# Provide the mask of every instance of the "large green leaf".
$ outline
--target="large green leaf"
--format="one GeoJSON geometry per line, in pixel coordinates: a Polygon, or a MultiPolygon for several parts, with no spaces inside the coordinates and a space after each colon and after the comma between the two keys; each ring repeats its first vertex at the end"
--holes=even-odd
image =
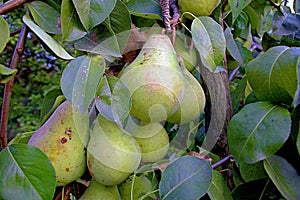
{"type": "Polygon", "coordinates": [[[129,2],[128,0],[127,6],[131,14],[136,16],[140,16],[144,18],[157,19],[162,19],[162,12],[161,7],[158,1],[159,0],[130,0],[129,2]]]}
{"type": "Polygon", "coordinates": [[[211,183],[212,177],[212,168],[210,162],[207,160],[203,160],[197,157],[191,156],[184,156],[177,159],[170,164],[165,170],[162,175],[161,180],[159,184],[159,191],[162,200],[169,200],[178,199],[193,200],[198,199],[204,195],[208,190],[211,183]]]}
{"type": "Polygon", "coordinates": [[[193,20],[191,28],[192,33],[192,37],[194,41],[196,47],[200,55],[201,61],[205,67],[207,67],[211,71],[215,72],[217,68],[222,66],[222,61],[224,57],[226,44],[225,37],[221,26],[210,17],[203,16],[193,20]]]}
{"type": "Polygon", "coordinates": [[[0,172],[1,170],[0,177],[1,184],[0,191],[0,199],[11,199],[34,200],[48,200],[53,198],[56,186],[55,171],[50,161],[46,155],[39,149],[35,147],[24,144],[13,144],[3,150],[0,154],[0,172]]]}
{"type": "Polygon", "coordinates": [[[213,174],[212,182],[209,188],[208,193],[209,196],[211,200],[232,200],[232,197],[230,193],[226,182],[223,177],[218,171],[214,170],[212,176],[213,174]]]}
{"type": "Polygon", "coordinates": [[[232,57],[242,65],[244,65],[244,60],[242,55],[235,41],[231,32],[230,28],[227,28],[225,31],[226,46],[232,57]]]}
{"type": "Polygon", "coordinates": [[[124,3],[118,0],[115,7],[109,16],[108,16],[104,22],[104,24],[112,35],[111,36],[110,38],[102,42],[102,45],[109,48],[112,46],[112,42],[116,42],[116,48],[118,49],[111,49],[114,51],[118,52],[122,54],[127,44],[130,35],[131,23],[130,13],[124,3]]]}
{"type": "Polygon", "coordinates": [[[74,59],[60,44],[49,35],[42,29],[37,25],[26,15],[24,15],[23,18],[24,23],[43,41],[55,55],[63,59],[69,60],[74,59]]]}
{"type": "Polygon", "coordinates": [[[131,99],[130,92],[128,89],[117,77],[113,76],[104,76],[100,83],[99,90],[97,93],[96,104],[97,109],[102,115],[108,119],[117,123],[120,127],[124,127],[124,126],[126,122],[126,118],[128,117],[131,106],[131,99]]]}
{"type": "Polygon", "coordinates": [[[49,5],[41,1],[34,1],[27,4],[28,7],[35,22],[45,31],[52,34],[61,34],[61,32],[58,26],[60,26],[58,24],[59,12],[49,5]]]}
{"type": "Polygon", "coordinates": [[[228,130],[228,143],[232,153],[237,160],[241,162],[254,163],[271,156],[282,146],[289,136],[291,128],[291,118],[287,109],[278,105],[275,105],[268,102],[257,102],[255,103],[249,104],[244,107],[231,119],[228,130]]]}
{"type": "Polygon", "coordinates": [[[246,67],[246,75],[251,86],[257,98],[262,101],[271,101],[277,103],[283,103],[290,104],[294,101],[294,106],[298,104],[295,100],[295,95],[296,95],[299,83],[298,71],[300,70],[300,48],[294,47],[290,48],[285,46],[277,46],[270,49],[266,52],[261,54],[255,59],[250,62],[246,67]]]}
{"type": "Polygon", "coordinates": [[[104,21],[112,11],[115,6],[117,0],[106,0],[102,1],[96,0],[72,0],[78,14],[81,22],[82,24],[86,30],[90,30],[104,21]]]}
{"type": "Polygon", "coordinates": [[[299,191],[300,185],[300,177],[296,170],[293,167],[293,166],[288,163],[284,158],[277,156],[274,155],[264,161],[264,166],[269,176],[277,188],[286,199],[300,199],[300,195],[299,191]]]}
{"type": "Polygon", "coordinates": [[[260,161],[254,164],[251,164],[243,162],[240,162],[239,164],[239,168],[241,175],[244,180],[248,182],[254,180],[260,179],[263,178],[267,178],[268,176],[264,170],[263,161],[260,161]]]}
{"type": "Polygon", "coordinates": [[[9,81],[17,72],[17,69],[11,69],[4,66],[0,64],[0,83],[5,83],[9,81]]]}
{"type": "Polygon", "coordinates": [[[233,17],[233,21],[239,16],[241,12],[248,4],[252,2],[252,0],[229,0],[229,4],[232,12],[233,17]]]}
{"type": "Polygon", "coordinates": [[[66,41],[72,41],[77,40],[85,36],[86,34],[85,30],[80,21],[77,14],[72,2],[72,0],[64,0],[62,1],[61,12],[61,17],[60,15],[61,23],[62,39],[66,41]]]}
{"type": "Polygon", "coordinates": [[[70,62],[66,67],[63,72],[61,81],[61,85],[62,91],[68,101],[69,101],[77,107],[80,112],[85,113],[92,101],[96,94],[97,88],[105,69],[105,62],[102,56],[98,55],[99,56],[82,56],[78,57],[70,62]]]}
{"type": "Polygon", "coordinates": [[[7,42],[8,42],[10,34],[10,30],[9,29],[8,24],[2,17],[1,15],[0,18],[0,36],[1,34],[0,41],[0,53],[2,52],[5,47],[7,42]]]}

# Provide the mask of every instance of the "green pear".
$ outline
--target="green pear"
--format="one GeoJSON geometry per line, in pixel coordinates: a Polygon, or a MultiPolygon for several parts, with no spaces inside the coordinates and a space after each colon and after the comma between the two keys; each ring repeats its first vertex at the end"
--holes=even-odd
{"type": "Polygon", "coordinates": [[[130,112],[130,114],[144,122],[157,122],[165,120],[177,110],[184,91],[184,83],[181,69],[178,63],[176,53],[170,40],[167,35],[161,34],[155,34],[149,36],[141,51],[134,61],[126,67],[123,70],[120,74],[120,79],[128,88],[131,94],[132,106],[130,112]]]}
{"type": "Polygon", "coordinates": [[[116,185],[120,183],[128,177],[133,172],[137,169],[140,163],[141,159],[141,154],[139,145],[135,138],[115,123],[106,119],[103,116],[99,115],[96,119],[93,127],[91,131],[90,141],[89,141],[87,150],[87,164],[90,174],[95,178],[97,182],[110,186],[116,185]]]}
{"type": "MultiPolygon", "coordinates": [[[[201,16],[208,16],[212,14],[212,13],[220,3],[222,1],[220,0],[208,0],[210,1],[204,0],[178,0],[178,5],[181,13],[188,12],[189,12],[196,16],[196,17],[201,16]]],[[[194,18],[190,15],[184,15],[188,18],[192,19],[194,18]]]]}
{"type": "Polygon", "coordinates": [[[146,176],[142,175],[140,176],[130,176],[125,182],[121,183],[118,187],[120,194],[122,200],[137,200],[144,195],[152,191],[152,186],[150,181],[146,176]]]}
{"type": "Polygon", "coordinates": [[[106,186],[102,184],[97,182],[96,180],[92,178],[88,187],[84,193],[80,198],[80,200],[121,200],[121,198],[117,186],[106,186]]]}
{"type": "Polygon", "coordinates": [[[145,162],[156,162],[160,160],[167,154],[169,146],[169,138],[167,133],[164,127],[159,123],[152,123],[142,126],[137,126],[133,129],[132,134],[135,137],[139,144],[141,149],[142,155],[142,161],[145,162]]]}
{"type": "Polygon", "coordinates": [[[176,113],[167,119],[170,122],[177,124],[181,124],[188,123],[198,118],[203,111],[204,111],[205,103],[206,101],[204,92],[199,82],[198,81],[187,69],[183,69],[184,71],[185,83],[186,81],[185,93],[180,105],[179,109],[175,112],[176,113]]]}
{"type": "Polygon", "coordinates": [[[48,119],[32,136],[29,140],[27,144],[40,148],[49,158],[55,170],[56,174],[57,186],[65,185],[79,178],[86,170],[86,146],[88,138],[88,117],[87,113],[83,115],[68,101],[65,101],[58,106],[54,112],[48,119]]]}

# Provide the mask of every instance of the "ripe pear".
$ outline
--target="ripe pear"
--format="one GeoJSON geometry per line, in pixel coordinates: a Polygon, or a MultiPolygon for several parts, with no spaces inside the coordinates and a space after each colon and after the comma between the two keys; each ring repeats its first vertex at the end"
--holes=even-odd
{"type": "Polygon", "coordinates": [[[27,144],[40,148],[49,158],[55,170],[56,174],[57,186],[65,185],[79,178],[86,170],[86,146],[88,138],[88,117],[87,113],[83,115],[68,101],[65,101],[58,106],[54,112],[48,119],[32,136],[29,140],[27,144]]]}
{"type": "Polygon", "coordinates": [[[122,200],[137,200],[144,195],[152,191],[152,186],[150,181],[146,176],[142,175],[140,176],[134,176],[136,177],[131,176],[124,182],[119,185],[118,187],[120,194],[122,200]]]}
{"type": "MultiPolygon", "coordinates": [[[[212,14],[212,13],[220,3],[222,1],[220,0],[208,0],[210,1],[204,0],[178,0],[178,5],[181,12],[181,13],[188,12],[189,12],[196,16],[196,17],[201,16],[208,16],[212,14]]],[[[190,15],[184,15],[188,18],[192,19],[194,18],[190,15]]]]}
{"type": "Polygon", "coordinates": [[[84,193],[80,198],[80,200],[121,200],[120,194],[117,186],[106,186],[102,184],[97,182],[96,180],[92,178],[90,183],[88,187],[84,193]]]}
{"type": "Polygon", "coordinates": [[[180,105],[179,109],[177,110],[175,114],[168,118],[169,122],[177,124],[181,124],[188,123],[198,118],[203,111],[204,111],[205,103],[206,101],[204,92],[200,84],[196,78],[186,69],[182,69],[184,70],[185,84],[186,85],[185,89],[185,93],[180,105]]]}
{"type": "Polygon", "coordinates": [[[90,174],[94,177],[96,181],[105,185],[111,186],[116,185],[120,183],[128,177],[133,172],[137,169],[140,163],[141,159],[141,154],[139,145],[135,138],[115,123],[106,119],[103,116],[99,115],[98,116],[91,131],[90,142],[89,140],[87,151],[87,164],[90,174]]]}
{"type": "Polygon", "coordinates": [[[170,40],[167,35],[161,34],[156,34],[149,36],[141,51],[134,61],[126,67],[123,70],[120,74],[120,79],[128,88],[131,94],[132,106],[130,112],[130,114],[144,122],[157,122],[165,120],[175,112],[178,108],[180,99],[182,98],[184,90],[184,83],[181,69],[178,63],[176,53],[170,40]]]}
{"type": "Polygon", "coordinates": [[[159,123],[151,123],[143,126],[136,126],[134,130],[133,128],[132,134],[136,139],[140,146],[140,147],[142,154],[142,162],[156,162],[160,160],[167,154],[169,146],[169,138],[167,133],[164,127],[159,123]]]}

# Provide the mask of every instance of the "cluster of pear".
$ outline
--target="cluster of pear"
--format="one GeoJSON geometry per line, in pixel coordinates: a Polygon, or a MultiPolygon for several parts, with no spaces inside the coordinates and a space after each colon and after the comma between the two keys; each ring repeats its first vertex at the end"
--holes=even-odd
{"type": "Polygon", "coordinates": [[[70,102],[66,101],[61,104],[50,117],[30,139],[28,143],[41,149],[49,158],[56,172],[57,186],[65,185],[81,177],[87,168],[92,177],[91,182],[81,199],[132,199],[137,199],[140,195],[150,192],[152,188],[150,181],[144,176],[129,177],[138,169],[142,162],[157,162],[166,156],[169,146],[169,140],[168,133],[162,125],[163,120],[178,124],[188,123],[196,119],[203,111],[205,103],[205,97],[201,85],[187,69],[179,66],[177,56],[173,46],[167,35],[157,34],[149,37],[137,58],[120,73],[119,79],[129,90],[131,94],[132,105],[129,119],[133,116],[135,120],[129,120],[126,126],[123,128],[99,114],[89,128],[89,115],[80,113],[70,102]],[[135,123],[137,119],[140,123],[135,123]]]}

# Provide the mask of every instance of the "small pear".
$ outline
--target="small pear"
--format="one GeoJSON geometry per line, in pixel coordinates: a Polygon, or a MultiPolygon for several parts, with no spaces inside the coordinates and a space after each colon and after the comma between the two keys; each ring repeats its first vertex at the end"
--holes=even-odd
{"type": "Polygon", "coordinates": [[[152,191],[152,186],[150,181],[146,176],[142,175],[140,176],[130,176],[125,182],[121,183],[118,187],[120,194],[122,200],[137,200],[144,195],[152,191]]]}
{"type": "Polygon", "coordinates": [[[133,129],[132,134],[136,139],[140,146],[142,154],[142,162],[156,162],[160,160],[167,154],[169,146],[169,139],[168,134],[163,126],[159,123],[151,123],[143,126],[136,126],[134,130],[133,129]]]}
{"type": "Polygon", "coordinates": [[[204,92],[200,84],[196,78],[186,69],[182,69],[184,70],[185,84],[186,85],[185,89],[185,93],[181,102],[179,108],[174,115],[168,118],[169,122],[177,124],[181,124],[188,123],[198,118],[203,111],[204,111],[205,103],[206,101],[204,92]]]}
{"type": "Polygon", "coordinates": [[[178,63],[176,53],[170,40],[167,35],[161,34],[155,34],[150,36],[149,36],[141,51],[134,61],[123,70],[120,74],[120,79],[128,88],[131,94],[132,106],[130,112],[130,114],[142,121],[147,122],[159,122],[165,120],[177,110],[184,91],[184,83],[181,69],[178,63]]]}
{"type": "Polygon", "coordinates": [[[106,186],[102,184],[97,182],[96,180],[92,178],[88,187],[84,193],[80,198],[80,200],[121,200],[121,198],[117,186],[106,186]]]}
{"type": "Polygon", "coordinates": [[[65,101],[58,106],[54,112],[49,118],[32,136],[29,140],[27,144],[40,148],[49,158],[55,170],[56,174],[57,186],[65,185],[79,178],[86,170],[86,148],[85,148],[88,138],[88,114],[82,115],[69,101],[65,101]]]}
{"type": "Polygon", "coordinates": [[[116,185],[120,183],[128,177],[133,172],[137,169],[140,163],[141,159],[141,154],[139,145],[135,138],[123,129],[118,126],[117,124],[106,119],[103,116],[99,115],[98,116],[91,131],[91,135],[87,150],[87,163],[90,174],[94,177],[96,181],[105,185],[111,186],[116,185]]]}
{"type": "MultiPolygon", "coordinates": [[[[189,12],[196,16],[196,17],[201,16],[208,16],[212,14],[212,13],[218,6],[221,2],[221,0],[208,0],[210,1],[204,0],[178,0],[178,2],[179,8],[181,13],[188,12],[189,12]]],[[[190,19],[194,19],[193,18],[191,15],[187,14],[184,16],[190,19]]]]}

